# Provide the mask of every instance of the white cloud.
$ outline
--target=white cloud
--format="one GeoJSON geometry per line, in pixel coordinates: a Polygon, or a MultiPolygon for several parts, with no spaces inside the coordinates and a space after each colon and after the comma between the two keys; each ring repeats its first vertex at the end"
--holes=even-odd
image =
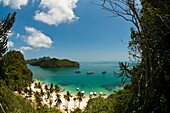
{"type": "Polygon", "coordinates": [[[44,34],[39,30],[36,29],[32,27],[27,27],[26,25],[25,29],[28,34],[25,38],[25,41],[30,45],[34,47],[40,47],[38,48],[42,47],[46,48],[50,48],[53,42],[50,38],[51,37],[49,37],[44,34]]]}
{"type": "Polygon", "coordinates": [[[14,45],[15,44],[11,41],[8,41],[7,44],[8,49],[9,47],[13,47],[14,45]]]}
{"type": "Polygon", "coordinates": [[[28,1],[29,0],[0,0],[0,4],[1,3],[5,6],[10,6],[12,8],[17,9],[21,9],[21,6],[23,6],[27,5],[28,1]]]}
{"type": "Polygon", "coordinates": [[[32,50],[32,48],[28,46],[24,46],[19,48],[21,49],[19,50],[25,51],[32,50]]]}
{"type": "Polygon", "coordinates": [[[25,52],[23,51],[28,51],[34,49],[28,46],[23,46],[21,47],[17,50],[23,53],[25,52]]]}
{"type": "Polygon", "coordinates": [[[20,34],[18,32],[16,35],[16,38],[20,38],[20,34]]]}
{"type": "Polygon", "coordinates": [[[57,25],[61,23],[70,22],[71,22],[78,19],[74,13],[73,9],[76,8],[76,3],[77,5],[78,0],[41,0],[40,5],[40,7],[45,11],[36,11],[36,16],[35,14],[34,19],[50,25],[57,25]]]}

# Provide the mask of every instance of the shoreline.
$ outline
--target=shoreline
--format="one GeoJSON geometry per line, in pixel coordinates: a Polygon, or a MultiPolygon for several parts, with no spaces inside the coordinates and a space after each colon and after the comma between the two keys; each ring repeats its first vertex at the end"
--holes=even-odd
{"type": "MultiPolygon", "coordinates": [[[[23,93],[19,94],[17,93],[19,92],[14,92],[15,94],[20,95],[24,98],[26,98],[31,101],[33,106],[36,108],[35,106],[37,105],[35,95],[36,92],[41,93],[41,89],[44,93],[45,94],[41,97],[42,99],[41,103],[44,107],[44,105],[49,107],[51,106],[52,107],[56,107],[56,102],[57,97],[56,96],[56,92],[52,92],[50,95],[50,99],[48,99],[47,98],[47,93],[45,87],[46,84],[50,89],[50,85],[44,82],[39,81],[35,79],[33,79],[33,83],[32,83],[29,88],[28,86],[27,89],[29,90],[31,86],[32,94],[32,95],[33,96],[29,97],[29,94],[24,92],[25,91],[20,91],[23,93]],[[38,84],[39,83],[41,84],[41,88],[37,88],[35,88],[35,84],[38,84]],[[52,104],[50,105],[50,100],[52,101],[52,104]]],[[[69,112],[75,110],[73,109],[79,108],[79,102],[80,101],[76,100],[73,99],[78,97],[74,94],[70,92],[72,96],[71,98],[70,96],[70,101],[68,103],[68,110],[69,112]]],[[[64,100],[64,95],[66,95],[67,91],[66,89],[65,91],[59,92],[60,98],[62,102],[60,105],[60,107],[57,107],[59,109],[64,113],[68,112],[66,111],[67,107],[67,103],[65,99],[64,100]]],[[[87,103],[90,98],[88,96],[84,95],[80,104],[80,109],[83,110],[85,106],[86,108],[87,103]]]]}
{"type": "MultiPolygon", "coordinates": [[[[70,101],[68,103],[65,98],[67,91],[68,90],[64,90],[64,92],[59,85],[59,89],[60,88],[58,93],[57,93],[53,90],[48,96],[48,94],[50,91],[50,86],[51,84],[34,79],[33,80],[33,81],[30,86],[24,89],[27,89],[27,92],[24,91],[26,90],[21,91],[20,95],[18,92],[13,92],[16,94],[18,94],[24,98],[25,98],[31,101],[32,105],[36,108],[38,108],[38,104],[36,98],[36,94],[38,93],[40,100],[41,106],[46,106],[50,108],[51,107],[55,107],[59,109],[64,113],[66,113],[68,108],[68,112],[73,111],[74,111],[74,109],[78,108],[82,110],[86,107],[87,103],[88,102],[90,98],[95,98],[99,96],[99,95],[105,98],[106,98],[110,95],[103,94],[102,92],[92,92],[88,95],[84,90],[84,94],[82,100],[81,102],[80,100],[80,108],[79,105],[79,101],[77,95],[75,95],[79,92],[77,89],[77,93],[69,91],[71,93],[72,97],[70,97],[70,101]],[[61,102],[58,106],[57,101],[57,94],[61,95],[60,96],[59,95],[61,102]],[[31,88],[31,96],[30,96],[29,92],[31,88]],[[40,87],[36,85],[38,85],[39,83],[40,87]],[[91,97],[89,96],[90,94],[91,96],[91,97]],[[43,91],[43,95],[42,93],[43,91]]],[[[118,90],[122,89],[124,87],[117,89],[118,90]]],[[[53,89],[55,85],[56,84],[53,84],[53,89]]],[[[82,94],[81,90],[80,91],[82,94]]]]}
{"type": "MultiPolygon", "coordinates": [[[[115,86],[115,88],[110,91],[108,89],[108,92],[105,88],[103,91],[103,88],[99,87],[98,88],[94,88],[91,90],[88,89],[88,87],[82,88],[77,86],[77,87],[74,85],[66,85],[64,86],[60,84],[54,83],[53,82],[54,86],[56,84],[61,88],[63,89],[61,90],[65,90],[65,93],[67,91],[72,92],[70,93],[76,95],[78,92],[79,91],[82,92],[80,91],[85,91],[84,96],[89,97],[90,96],[90,92],[96,92],[97,93],[97,97],[100,93],[101,91],[105,96],[106,94],[106,98],[107,97],[115,91],[121,90],[123,87],[124,86],[119,87],[121,86],[115,86]],[[77,88],[81,88],[78,90],[77,89],[77,88]]],[[[48,82],[35,79],[34,78],[35,81],[45,84],[49,85],[52,83],[49,82],[48,84],[48,82]]]]}

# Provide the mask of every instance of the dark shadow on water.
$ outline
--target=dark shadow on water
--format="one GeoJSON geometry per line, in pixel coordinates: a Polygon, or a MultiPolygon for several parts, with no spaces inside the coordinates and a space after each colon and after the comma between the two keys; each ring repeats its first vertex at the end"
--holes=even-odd
{"type": "Polygon", "coordinates": [[[100,87],[104,88],[109,91],[112,91],[116,86],[121,87],[122,86],[121,82],[120,84],[113,84],[101,85],[100,87]]]}
{"type": "Polygon", "coordinates": [[[68,86],[72,83],[68,82],[61,82],[57,84],[60,84],[58,85],[64,86],[68,86]]]}

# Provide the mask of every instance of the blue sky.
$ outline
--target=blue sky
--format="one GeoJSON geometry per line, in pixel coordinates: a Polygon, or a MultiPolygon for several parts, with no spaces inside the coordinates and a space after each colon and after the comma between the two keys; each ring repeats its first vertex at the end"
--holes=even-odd
{"type": "Polygon", "coordinates": [[[79,61],[125,61],[129,60],[128,55],[127,43],[130,38],[130,28],[132,25],[121,18],[109,18],[113,15],[106,11],[101,9],[101,7],[93,4],[90,2],[96,2],[100,0],[0,0],[0,16],[1,18],[5,16],[9,13],[16,11],[17,15],[16,21],[13,27],[12,32],[9,37],[9,49],[13,49],[22,51],[26,59],[44,57],[42,56],[47,56],[59,58],[66,58],[79,61]],[[123,40],[123,43],[120,41],[123,40]]]}

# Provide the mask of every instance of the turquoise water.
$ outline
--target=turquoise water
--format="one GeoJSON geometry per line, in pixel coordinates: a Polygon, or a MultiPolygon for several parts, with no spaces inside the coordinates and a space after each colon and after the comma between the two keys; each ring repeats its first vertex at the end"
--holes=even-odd
{"type": "Polygon", "coordinates": [[[79,90],[84,90],[86,95],[89,95],[90,92],[95,92],[99,93],[100,91],[108,95],[109,94],[113,93],[113,91],[118,90],[122,86],[121,82],[121,78],[117,78],[113,75],[113,71],[117,71],[117,73],[119,69],[118,64],[118,62],[81,62],[79,68],[47,68],[45,69],[35,66],[28,65],[28,67],[33,73],[33,78],[37,80],[42,82],[49,83],[59,84],[61,88],[71,92],[71,93],[75,94],[77,93],[76,88],[78,87],[81,89],[79,90]],[[86,74],[87,71],[92,71],[95,73],[93,74],[86,74]],[[75,70],[79,70],[82,72],[76,75],[75,70]],[[102,71],[106,71],[107,72],[106,74],[102,74],[102,71]]]}

